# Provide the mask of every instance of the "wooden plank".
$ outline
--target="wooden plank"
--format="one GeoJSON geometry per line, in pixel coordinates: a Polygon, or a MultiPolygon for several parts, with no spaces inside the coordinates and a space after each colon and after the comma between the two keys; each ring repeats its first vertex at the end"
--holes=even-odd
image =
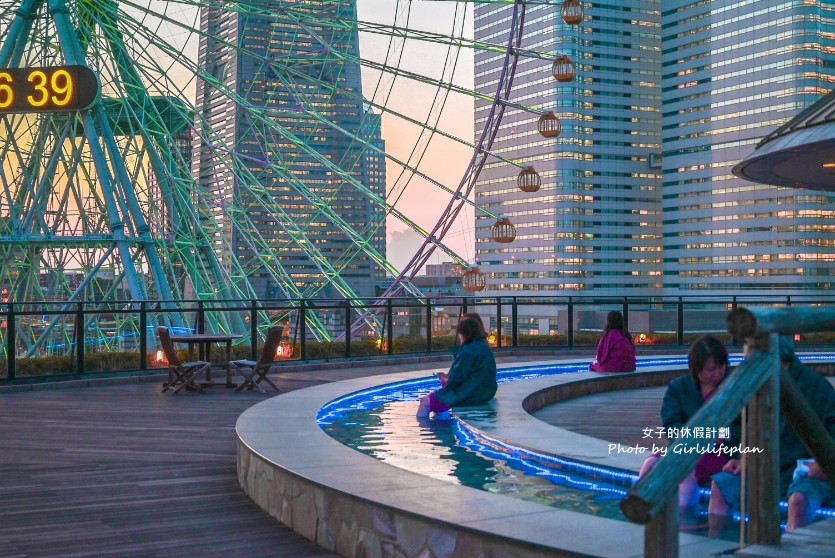
{"type": "Polygon", "coordinates": [[[835,307],[794,306],[793,307],[777,308],[771,307],[737,308],[728,313],[727,319],[728,331],[735,337],[741,341],[749,337],[772,333],[791,334],[809,332],[831,331],[835,329],[835,307]]]}
{"type": "Polygon", "coordinates": [[[644,558],[679,558],[679,518],[678,493],[670,496],[657,515],[651,519],[644,530],[644,558]]]}
{"type": "MultiPolygon", "coordinates": [[[[680,452],[669,452],[660,458],[658,464],[635,484],[621,503],[621,511],[631,520],[638,523],[647,523],[652,516],[657,513],[671,494],[677,491],[678,483],[686,477],[701,456],[696,450],[704,441],[694,437],[678,437],[674,443],[681,448],[680,452]]],[[[717,428],[729,425],[739,414],[743,407],[767,380],[772,361],[768,354],[757,352],[743,362],[726,377],[713,396],[691,417],[686,426],[697,425],[707,428],[717,428]]]]}
{"type": "MultiPolygon", "coordinates": [[[[269,517],[244,495],[237,482],[234,423],[243,410],[269,396],[253,392],[237,393],[223,387],[212,387],[206,395],[183,393],[173,396],[161,393],[157,382],[104,387],[0,394],[0,472],[0,558],[23,558],[66,555],[137,557],[189,555],[194,556],[277,556],[297,557],[334,556],[269,517]]],[[[301,373],[291,382],[278,381],[284,390],[317,383],[303,381],[301,373]]]]}
{"type": "MultiPolygon", "coordinates": [[[[247,408],[274,395],[248,391],[236,393],[219,385],[208,389],[206,394],[182,393],[174,395],[159,393],[164,375],[152,383],[131,383],[111,386],[0,393],[0,558],[39,558],[53,556],[138,557],[142,558],[179,556],[227,558],[231,556],[305,558],[335,556],[286,528],[250,501],[237,484],[237,448],[234,426],[238,416],[247,408]]],[[[350,362],[330,369],[285,371],[271,375],[284,392],[332,381],[449,365],[444,362],[417,364],[417,359],[388,366],[360,366],[350,362]]],[[[526,359],[510,356],[515,363],[526,359]]],[[[542,360],[542,356],[533,356],[528,360],[542,360]]]]}
{"type": "Polygon", "coordinates": [[[762,453],[752,453],[742,457],[748,461],[746,475],[750,501],[747,506],[749,519],[747,528],[750,544],[776,545],[780,542],[780,523],[779,502],[781,497],[780,490],[780,472],[778,460],[779,450],[779,377],[781,370],[777,345],[777,335],[772,333],[771,368],[768,380],[748,403],[747,447],[762,449],[762,453]]]}

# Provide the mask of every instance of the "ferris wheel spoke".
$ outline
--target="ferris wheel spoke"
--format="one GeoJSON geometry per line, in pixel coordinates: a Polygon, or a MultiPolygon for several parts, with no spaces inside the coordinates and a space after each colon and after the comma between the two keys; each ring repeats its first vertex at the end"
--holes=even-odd
{"type": "MultiPolygon", "coordinates": [[[[378,153],[383,156],[388,160],[393,161],[406,171],[413,175],[421,178],[445,192],[458,198],[463,202],[472,206],[478,210],[483,212],[490,216],[495,217],[490,211],[480,206],[468,198],[462,196],[446,186],[439,181],[429,176],[407,162],[400,160],[394,156],[386,152],[365,139],[359,137],[353,136],[356,141],[362,144],[365,148],[378,153]]],[[[342,133],[347,136],[352,135],[348,131],[338,126],[337,124],[323,116],[317,111],[309,109],[307,112],[316,116],[318,121],[342,133]]],[[[429,131],[439,132],[436,128],[429,131]]]]}
{"type": "MultiPolygon", "coordinates": [[[[289,140],[299,147],[301,151],[316,159],[349,184],[366,194],[372,202],[382,205],[387,203],[375,193],[367,188],[331,161],[321,156],[318,152],[288,130],[274,125],[269,128],[285,139],[289,140]]],[[[333,219],[334,224],[338,226],[345,232],[351,231],[352,237],[357,238],[354,232],[347,228],[330,209],[327,203],[293,176],[286,174],[283,178],[287,180],[318,209],[333,219]]],[[[454,253],[437,240],[433,240],[434,245],[440,247],[457,260],[461,259],[454,253]]],[[[251,117],[262,121],[269,118],[259,110],[252,110],[251,117]]],[[[391,208],[392,213],[405,223],[411,224],[411,220],[395,209],[391,208]]],[[[419,232],[425,233],[421,228],[414,228],[419,232]]],[[[275,168],[277,172],[282,173],[281,168],[275,168]]],[[[229,95],[234,96],[233,92],[225,91],[229,95]]]]}
{"type": "MultiPolygon", "coordinates": [[[[0,129],[9,139],[0,150],[0,156],[21,168],[0,168],[0,205],[4,262],[0,276],[15,279],[15,292],[43,295],[36,270],[61,263],[68,271],[52,278],[49,289],[75,297],[94,290],[109,298],[149,296],[213,298],[255,297],[255,283],[274,285],[283,296],[316,298],[330,284],[341,297],[356,298],[347,270],[364,266],[393,277],[396,291],[419,295],[409,280],[437,249],[456,262],[467,264],[444,240],[462,213],[499,218],[472,196],[474,183],[487,161],[521,167],[504,152],[490,152],[505,109],[542,116],[543,110],[512,99],[508,94],[517,58],[550,59],[552,53],[520,48],[519,41],[499,44],[471,39],[467,23],[476,2],[447,2],[436,21],[420,24],[418,14],[429,2],[400,0],[379,13],[359,13],[355,1],[327,3],[200,0],[95,0],[88,2],[53,1],[54,12],[39,0],[0,0],[0,62],[29,65],[84,63],[94,70],[102,83],[100,101],[78,122],[75,115],[4,117],[0,129]],[[425,239],[404,272],[398,272],[378,247],[387,219],[399,222],[425,239]],[[202,17],[229,12],[243,21],[269,22],[267,40],[282,40],[283,52],[269,52],[258,42],[210,31],[202,17]],[[505,55],[504,73],[493,96],[478,92],[466,78],[472,53],[505,55]],[[427,187],[445,200],[431,226],[417,222],[404,202],[417,187],[427,187]],[[448,117],[462,103],[493,107],[475,141],[448,117]],[[436,144],[467,151],[457,185],[432,168],[436,144]],[[239,89],[205,51],[227,54],[255,68],[254,79],[239,89]],[[292,249],[320,279],[300,283],[277,255],[292,249]],[[205,109],[209,102],[234,112],[246,145],[205,109]],[[387,168],[388,188],[361,178],[369,161],[387,168]],[[325,225],[344,242],[339,250],[321,249],[315,231],[325,225]],[[381,142],[382,121],[408,134],[405,147],[381,142]],[[360,220],[338,208],[344,199],[363,200],[369,217],[360,220]],[[323,108],[334,103],[352,107],[357,123],[341,120],[323,108]],[[328,176],[327,188],[294,169],[310,165],[328,176]],[[48,236],[59,239],[54,247],[25,246],[26,240],[48,236]],[[297,216],[281,206],[283,196],[293,197],[304,210],[297,216]],[[69,268],[82,268],[86,291],[69,281],[69,268]],[[90,269],[109,265],[118,281],[107,282],[90,269]],[[405,104],[399,98],[406,91],[419,93],[422,102],[405,104]],[[415,58],[415,52],[432,52],[433,65],[415,58]],[[342,146],[326,156],[324,138],[342,146]],[[18,275],[11,266],[16,257],[26,265],[18,275]],[[266,222],[281,234],[261,234],[266,222]],[[113,283],[129,285],[126,292],[113,283]]],[[[213,328],[241,328],[234,318],[210,311],[213,328]]],[[[307,318],[316,339],[327,339],[331,333],[312,312],[307,318]]],[[[521,34],[521,3],[502,1],[516,11],[508,35],[521,34]]],[[[379,331],[379,319],[354,310],[357,321],[379,331]]],[[[91,320],[91,336],[104,338],[104,323],[91,320]]]]}
{"type": "MultiPolygon", "coordinates": [[[[521,44],[522,32],[524,24],[525,6],[514,3],[511,20],[510,32],[508,36],[508,47],[505,51],[505,63],[497,83],[497,90],[493,103],[493,107],[489,114],[481,136],[466,173],[459,184],[458,190],[469,194],[482,167],[486,161],[485,152],[489,151],[496,136],[504,109],[509,105],[504,102],[508,99],[515,71],[517,58],[512,47],[517,47],[521,44]]],[[[435,250],[433,246],[425,240],[414,256],[406,265],[391,286],[384,292],[383,296],[394,296],[400,291],[399,280],[405,277],[413,278],[435,250]]],[[[462,203],[451,200],[432,233],[448,231],[452,221],[460,212],[462,203]]]]}

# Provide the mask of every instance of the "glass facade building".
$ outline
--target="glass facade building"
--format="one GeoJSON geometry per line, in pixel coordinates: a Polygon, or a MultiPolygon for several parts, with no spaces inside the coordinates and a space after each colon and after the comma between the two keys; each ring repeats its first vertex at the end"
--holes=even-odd
{"type": "MultiPolygon", "coordinates": [[[[354,181],[385,197],[385,158],[372,148],[383,149],[380,116],[371,112],[363,101],[356,29],[294,23],[291,19],[271,14],[270,2],[261,2],[266,9],[238,11],[206,6],[201,11],[201,31],[206,32],[200,44],[199,63],[208,76],[197,84],[197,105],[202,113],[196,127],[200,136],[201,126],[217,136],[212,143],[229,146],[237,156],[207,150],[205,142],[196,144],[193,166],[202,186],[218,201],[208,219],[214,219],[221,227],[214,246],[225,266],[236,259],[259,297],[311,296],[311,287],[323,286],[318,295],[336,298],[339,294],[328,281],[320,262],[330,263],[357,296],[374,296],[376,280],[382,273],[377,264],[332,221],[338,218],[385,255],[385,212],[354,181]],[[276,254],[281,269],[264,265],[264,253],[276,254]],[[263,111],[238,110],[236,99],[242,99],[263,111]],[[232,224],[228,212],[234,208],[241,213],[232,224]],[[257,186],[241,189],[242,182],[257,186]]],[[[332,11],[323,21],[355,18],[356,3],[307,0],[293,4],[297,13],[332,11]]]]}
{"type": "MultiPolygon", "coordinates": [[[[544,111],[553,110],[561,120],[564,132],[554,140],[537,135],[535,116],[508,108],[495,152],[521,163],[534,165],[542,178],[542,188],[532,195],[517,190],[514,181],[517,168],[499,160],[490,164],[477,186],[477,201],[517,224],[518,239],[510,245],[490,242],[490,219],[479,218],[476,243],[478,263],[488,275],[488,290],[602,296],[746,294],[816,294],[829,290],[835,258],[835,195],[754,184],[732,176],[731,168],[751,152],[760,140],[831,89],[835,73],[835,3],[815,0],[734,2],[727,0],[586,3],[585,19],[578,27],[563,25],[558,7],[529,6],[523,48],[569,55],[578,75],[569,83],[556,83],[541,60],[521,58],[511,100],[544,111]]],[[[511,9],[475,6],[475,40],[502,40],[511,9]]],[[[476,59],[476,91],[493,95],[502,57],[480,53],[476,59]]],[[[477,103],[477,133],[489,106],[477,103]]]]}
{"type": "MultiPolygon", "coordinates": [[[[492,218],[477,215],[476,250],[478,264],[488,276],[488,290],[524,292],[537,295],[644,296],[661,292],[661,214],[660,171],[653,156],[661,152],[661,54],[660,49],[661,15],[659,2],[628,0],[615,3],[587,5],[585,22],[579,26],[564,25],[557,6],[530,5],[527,10],[522,49],[567,54],[575,64],[576,79],[564,84],[553,79],[549,60],[525,57],[519,59],[511,100],[545,112],[553,111],[563,124],[558,138],[544,138],[537,132],[537,115],[507,107],[493,153],[535,167],[543,182],[540,191],[523,193],[515,184],[520,168],[496,158],[487,163],[476,187],[476,201],[492,212],[509,218],[517,227],[517,239],[508,245],[491,241],[492,218]]],[[[504,40],[512,7],[475,6],[475,40],[498,42],[504,40]]],[[[475,61],[475,89],[480,93],[493,95],[504,56],[478,52],[475,61]]],[[[476,101],[476,134],[480,132],[491,105],[476,101]]]]}
{"type": "Polygon", "coordinates": [[[670,1],[663,4],[663,145],[664,287],[669,294],[728,294],[732,292],[799,294],[823,294],[831,287],[835,249],[835,195],[813,190],[799,190],[757,184],[735,177],[730,169],[753,151],[759,141],[831,89],[835,71],[835,2],[800,0],[780,2],[757,0],[741,3],[728,0],[704,2],[670,1]]]}

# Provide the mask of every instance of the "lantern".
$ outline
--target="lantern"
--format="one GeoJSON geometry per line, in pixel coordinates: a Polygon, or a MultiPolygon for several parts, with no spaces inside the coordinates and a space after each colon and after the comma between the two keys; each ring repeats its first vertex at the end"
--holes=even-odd
{"type": "Polygon", "coordinates": [[[164,351],[160,349],[161,350],[157,350],[156,355],[156,362],[160,363],[164,363],[165,361],[164,351]]]}
{"type": "Polygon", "coordinates": [[[498,220],[491,228],[493,240],[500,243],[510,243],[516,238],[516,229],[509,219],[505,217],[498,220]]]}
{"type": "Polygon", "coordinates": [[[290,359],[293,355],[294,349],[288,338],[281,341],[276,349],[275,359],[290,359]]]}
{"type": "Polygon", "coordinates": [[[583,4],[578,0],[564,0],[560,10],[561,16],[565,23],[571,25],[575,25],[582,22],[584,15],[583,4]]]}
{"type": "Polygon", "coordinates": [[[535,192],[539,190],[541,185],[541,178],[532,166],[526,166],[519,174],[517,180],[518,187],[525,192],[535,192]]]}
{"type": "Polygon", "coordinates": [[[470,292],[477,292],[485,289],[486,285],[486,277],[481,272],[477,266],[473,268],[470,268],[464,271],[462,277],[461,282],[463,290],[470,292]]]}
{"type": "Polygon", "coordinates": [[[570,58],[566,55],[559,55],[554,61],[552,67],[552,74],[555,79],[560,82],[569,82],[573,80],[575,75],[574,66],[570,58]]]}
{"type": "Polygon", "coordinates": [[[552,138],[560,135],[562,128],[560,121],[553,112],[550,111],[540,117],[538,123],[538,130],[540,135],[546,138],[552,138]]]}

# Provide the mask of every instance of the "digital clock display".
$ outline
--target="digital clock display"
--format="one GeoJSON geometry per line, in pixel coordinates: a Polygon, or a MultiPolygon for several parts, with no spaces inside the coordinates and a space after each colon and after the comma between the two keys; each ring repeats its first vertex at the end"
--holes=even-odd
{"type": "Polygon", "coordinates": [[[0,113],[9,112],[47,112],[83,110],[89,108],[99,95],[99,82],[92,70],[84,66],[71,66],[40,67],[32,68],[0,68],[0,113]]]}

